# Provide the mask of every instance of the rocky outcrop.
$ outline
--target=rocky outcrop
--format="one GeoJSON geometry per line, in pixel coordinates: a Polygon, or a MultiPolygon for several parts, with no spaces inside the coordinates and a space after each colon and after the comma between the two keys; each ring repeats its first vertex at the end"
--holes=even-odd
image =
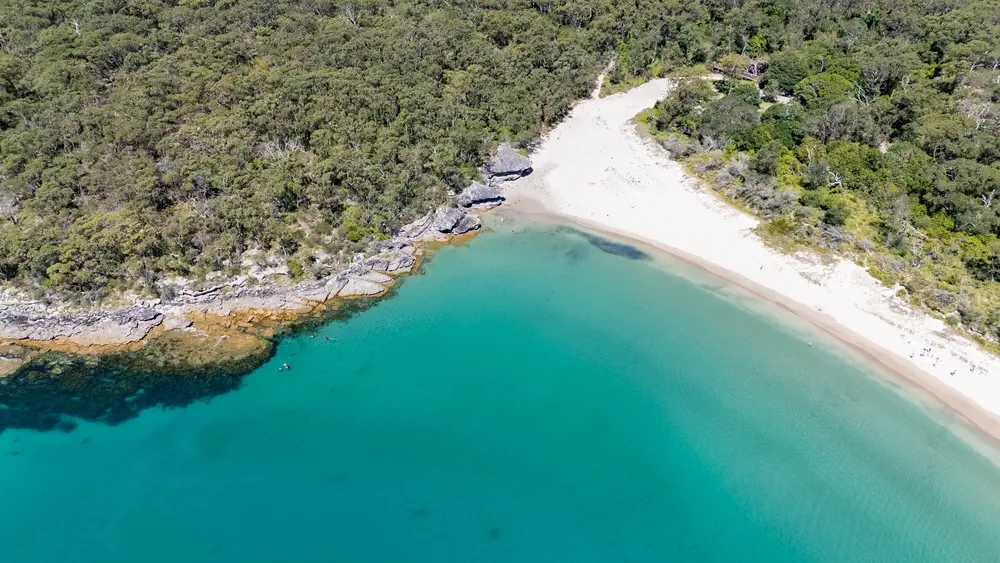
{"type": "Polygon", "coordinates": [[[387,284],[393,281],[393,277],[374,271],[372,271],[367,273],[357,276],[357,280],[358,279],[380,284],[387,284]]]}
{"type": "MultiPolygon", "coordinates": [[[[200,325],[191,320],[242,315],[239,327],[252,327],[254,318],[290,318],[322,309],[322,304],[331,299],[376,296],[385,293],[394,275],[410,272],[418,264],[416,245],[430,241],[444,241],[453,236],[473,232],[481,228],[481,220],[465,208],[492,208],[503,201],[502,182],[531,173],[531,162],[508,145],[503,145],[482,170],[486,183],[473,183],[457,197],[458,206],[440,207],[406,226],[395,236],[374,246],[369,256],[359,255],[348,267],[318,280],[289,285],[287,266],[273,262],[262,267],[249,257],[244,265],[247,274],[226,279],[221,272],[210,274],[210,285],[200,285],[191,280],[179,278],[160,282],[160,293],[171,297],[149,300],[135,299],[136,305],[110,310],[81,311],[22,299],[0,292],[0,346],[6,341],[46,349],[44,343],[71,344],[80,353],[94,347],[115,346],[140,342],[156,329],[166,334],[197,333],[200,325]]],[[[338,267],[337,257],[319,253],[313,259],[328,272],[338,267]]],[[[22,359],[1,357],[12,366],[22,359]]]]}
{"type": "Polygon", "coordinates": [[[117,344],[137,342],[145,338],[152,329],[162,323],[164,316],[153,309],[146,307],[131,307],[106,313],[72,314],[58,314],[44,313],[31,306],[20,308],[15,305],[8,304],[0,306],[0,339],[17,340],[50,341],[60,339],[79,341],[97,344],[117,344]]]}
{"type": "Polygon", "coordinates": [[[189,328],[193,325],[193,321],[186,317],[180,316],[167,316],[161,326],[166,330],[181,330],[189,328]]]}
{"type": "Polygon", "coordinates": [[[531,173],[532,169],[531,161],[528,158],[521,155],[508,144],[502,144],[499,148],[497,152],[484,167],[484,171],[488,179],[502,178],[503,179],[511,179],[523,176],[531,173]]]}
{"type": "Polygon", "coordinates": [[[394,279],[384,272],[400,273],[411,270],[416,263],[415,248],[408,240],[396,239],[375,256],[357,262],[338,274],[320,280],[292,285],[267,284],[255,285],[243,275],[209,287],[194,288],[187,282],[174,284],[176,296],[167,300],[152,300],[149,306],[133,306],[119,309],[87,312],[71,312],[37,302],[18,300],[0,294],[0,341],[35,343],[56,342],[93,349],[139,342],[148,336],[152,329],[159,326],[165,331],[180,331],[190,329],[194,323],[191,319],[205,316],[228,317],[240,311],[281,311],[293,314],[309,314],[321,304],[335,297],[356,297],[380,295],[394,279]]]}
{"type": "Polygon", "coordinates": [[[75,337],[99,345],[137,342],[146,337],[152,328],[162,323],[164,316],[156,310],[146,307],[134,307],[119,311],[111,315],[102,318],[97,322],[88,326],[75,337]]]}
{"type": "Polygon", "coordinates": [[[439,240],[445,240],[451,235],[464,234],[480,228],[481,222],[477,216],[469,214],[466,210],[453,207],[443,207],[404,227],[400,233],[400,237],[415,242],[439,240]]]}
{"type": "Polygon", "coordinates": [[[480,229],[482,224],[480,219],[478,216],[466,213],[452,229],[452,234],[464,234],[480,229]]]}
{"type": "Polygon", "coordinates": [[[502,186],[504,182],[517,179],[532,172],[531,160],[521,155],[508,144],[502,144],[494,156],[481,170],[486,183],[474,182],[459,194],[456,198],[457,205],[468,208],[473,207],[479,209],[490,209],[501,204],[504,200],[502,186]]]}
{"type": "Polygon", "coordinates": [[[492,208],[501,204],[503,200],[503,193],[498,183],[484,184],[474,182],[459,195],[456,202],[463,207],[492,208]]]}
{"type": "Polygon", "coordinates": [[[348,278],[347,282],[338,292],[336,297],[358,297],[378,295],[386,291],[385,286],[376,282],[367,280],[360,277],[348,278]]]}
{"type": "Polygon", "coordinates": [[[47,342],[66,344],[89,349],[140,342],[157,326],[164,331],[194,330],[192,319],[206,316],[228,317],[239,312],[280,311],[295,315],[311,313],[329,299],[375,296],[385,293],[393,278],[389,275],[410,272],[417,263],[415,243],[442,239],[480,229],[480,219],[461,208],[442,207],[408,226],[397,236],[376,246],[372,256],[359,255],[355,262],[338,273],[319,280],[295,284],[280,283],[267,278],[284,276],[282,268],[258,269],[254,274],[225,279],[215,278],[216,284],[198,287],[192,280],[177,279],[164,282],[164,288],[169,288],[170,299],[142,301],[143,305],[110,310],[75,312],[66,307],[52,307],[40,302],[23,300],[0,293],[0,345],[3,341],[41,344],[47,342]]]}
{"type": "Polygon", "coordinates": [[[362,262],[363,267],[371,271],[396,274],[409,272],[416,265],[416,259],[414,255],[414,249],[411,245],[403,243],[397,246],[391,246],[378,255],[367,259],[362,262]]]}

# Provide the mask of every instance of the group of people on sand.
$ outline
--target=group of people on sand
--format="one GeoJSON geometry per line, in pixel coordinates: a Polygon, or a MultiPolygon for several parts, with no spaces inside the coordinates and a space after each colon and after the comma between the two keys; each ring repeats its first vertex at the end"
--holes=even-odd
{"type": "MultiPolygon", "coordinates": [[[[920,357],[925,357],[932,362],[932,366],[936,367],[941,360],[941,356],[934,356],[933,349],[930,345],[922,348],[919,354],[920,357]]],[[[970,364],[970,373],[974,373],[978,370],[980,375],[986,375],[986,371],[974,364],[970,364]]],[[[914,359],[917,351],[914,351],[909,354],[909,359],[914,359]]],[[[953,378],[956,374],[957,370],[956,368],[949,373],[953,378]]],[[[901,334],[901,338],[905,339],[906,337],[905,333],[901,334]]],[[[907,345],[912,344],[911,340],[907,340],[907,345]]]]}
{"type": "MultiPolygon", "coordinates": [[[[929,346],[922,349],[920,353],[920,357],[924,357],[927,356],[929,360],[932,360],[935,367],[940,359],[939,357],[930,356],[933,352],[932,347],[929,346]]],[[[915,352],[910,352],[910,359],[914,358],[915,352]]]]}

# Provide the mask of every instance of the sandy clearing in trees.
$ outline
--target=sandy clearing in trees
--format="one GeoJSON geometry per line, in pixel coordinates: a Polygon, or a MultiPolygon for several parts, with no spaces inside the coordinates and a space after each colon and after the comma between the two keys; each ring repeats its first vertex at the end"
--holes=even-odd
{"type": "Polygon", "coordinates": [[[547,136],[532,155],[536,172],[507,186],[507,200],[523,210],[542,208],[548,213],[594,228],[644,241],[686,259],[791,312],[840,339],[856,351],[951,408],[965,419],[1000,439],[1000,359],[951,331],[943,322],[911,307],[854,263],[843,259],[831,264],[805,254],[785,255],[767,247],[752,231],[758,220],[728,205],[690,177],[657,144],[641,139],[631,118],[667,94],[671,83],[663,78],[611,97],[582,100],[562,123],[547,136]]]}

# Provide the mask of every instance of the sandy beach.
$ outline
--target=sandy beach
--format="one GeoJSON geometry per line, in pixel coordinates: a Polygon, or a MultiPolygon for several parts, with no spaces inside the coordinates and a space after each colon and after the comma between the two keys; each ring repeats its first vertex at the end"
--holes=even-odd
{"type": "Polygon", "coordinates": [[[585,226],[645,242],[679,256],[787,310],[837,338],[874,363],[939,401],[970,423],[1000,440],[1000,359],[952,331],[944,322],[920,311],[894,295],[898,289],[883,286],[858,265],[846,259],[832,262],[802,253],[788,256],[766,246],[752,231],[759,220],[726,204],[685,172],[660,146],[639,136],[632,118],[669,92],[670,81],[663,78],[614,96],[580,102],[565,120],[546,137],[532,154],[536,172],[509,185],[506,197],[518,209],[552,214],[585,226]]]}

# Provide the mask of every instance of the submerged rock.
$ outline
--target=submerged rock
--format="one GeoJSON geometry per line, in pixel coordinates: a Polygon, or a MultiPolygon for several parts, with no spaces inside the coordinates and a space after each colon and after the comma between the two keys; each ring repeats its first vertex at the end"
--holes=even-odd
{"type": "MultiPolygon", "coordinates": [[[[113,425],[133,418],[147,408],[180,407],[236,389],[242,380],[241,376],[257,368],[269,359],[275,348],[275,336],[288,333],[292,326],[274,318],[273,311],[253,311],[236,318],[193,317],[194,323],[190,330],[164,331],[140,346],[126,347],[95,355],[48,351],[36,347],[0,343],[0,435],[7,429],[28,428],[43,431],[72,431],[72,425],[65,422],[79,419],[113,425]],[[264,322],[257,327],[250,326],[254,317],[264,322]]],[[[360,299],[341,302],[309,318],[290,317],[291,321],[304,330],[336,318],[345,318],[373,306],[374,300],[360,299]]],[[[181,314],[178,310],[165,311],[167,319],[181,314]]]]}
{"type": "Polygon", "coordinates": [[[0,378],[6,377],[17,372],[20,368],[24,366],[27,360],[19,358],[11,358],[0,356],[0,378]]]}
{"type": "Polygon", "coordinates": [[[576,229],[568,228],[566,230],[582,237],[590,244],[603,252],[633,260],[647,260],[651,257],[641,250],[631,245],[614,241],[576,229]]]}

